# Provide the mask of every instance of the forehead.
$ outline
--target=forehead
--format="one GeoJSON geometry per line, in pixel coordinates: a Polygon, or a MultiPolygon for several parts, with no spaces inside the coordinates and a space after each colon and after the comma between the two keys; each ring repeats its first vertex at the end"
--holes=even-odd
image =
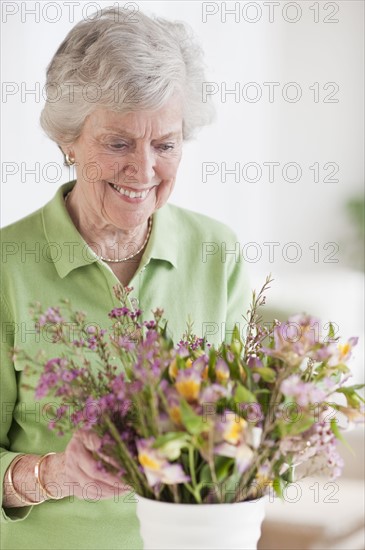
{"type": "Polygon", "coordinates": [[[172,98],[160,108],[155,110],[139,110],[122,113],[100,108],[95,109],[88,117],[84,126],[84,131],[92,131],[93,134],[106,133],[110,132],[127,134],[136,139],[140,137],[153,135],[154,139],[170,134],[176,134],[181,133],[182,129],[183,118],[182,101],[178,98],[172,98]]]}

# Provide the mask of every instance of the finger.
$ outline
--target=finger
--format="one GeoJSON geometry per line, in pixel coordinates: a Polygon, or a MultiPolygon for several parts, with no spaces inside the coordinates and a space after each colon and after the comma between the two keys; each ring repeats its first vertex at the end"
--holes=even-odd
{"type": "Polygon", "coordinates": [[[78,437],[70,441],[68,448],[69,470],[71,474],[72,469],[78,471],[79,475],[82,474],[83,478],[92,481],[94,480],[99,481],[109,486],[113,486],[114,483],[121,482],[121,478],[105,470],[99,470],[97,462],[90,451],[84,446],[82,438],[78,437]]]}
{"type": "Polygon", "coordinates": [[[86,448],[91,451],[98,451],[100,448],[102,444],[101,440],[97,434],[91,430],[79,430],[79,431],[75,433],[75,437],[80,441],[81,441],[86,448]]]}

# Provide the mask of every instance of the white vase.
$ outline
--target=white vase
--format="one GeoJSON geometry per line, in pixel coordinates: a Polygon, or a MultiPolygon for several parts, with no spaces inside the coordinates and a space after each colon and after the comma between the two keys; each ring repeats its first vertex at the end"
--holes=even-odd
{"type": "Polygon", "coordinates": [[[137,513],[140,524],[140,531],[144,544],[144,550],[193,550],[208,549],[231,550],[229,549],[255,550],[261,534],[261,525],[264,518],[266,498],[238,503],[216,504],[177,504],[151,500],[138,496],[137,513]]]}

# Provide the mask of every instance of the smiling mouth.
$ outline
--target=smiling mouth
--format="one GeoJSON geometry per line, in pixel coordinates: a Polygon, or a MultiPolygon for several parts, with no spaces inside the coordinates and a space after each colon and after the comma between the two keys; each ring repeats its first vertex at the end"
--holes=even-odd
{"type": "Polygon", "coordinates": [[[125,188],[121,186],[118,186],[112,183],[108,182],[108,184],[120,194],[132,199],[135,198],[145,199],[149,193],[151,191],[152,187],[148,189],[141,191],[136,191],[125,188]]]}

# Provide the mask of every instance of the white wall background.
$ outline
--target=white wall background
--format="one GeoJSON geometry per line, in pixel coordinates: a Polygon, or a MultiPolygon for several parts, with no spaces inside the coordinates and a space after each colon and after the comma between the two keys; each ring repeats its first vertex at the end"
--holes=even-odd
{"type": "MultiPolygon", "coordinates": [[[[197,140],[186,145],[172,202],[222,220],[235,229],[252,276],[252,286],[259,287],[265,275],[271,271],[276,279],[269,298],[273,308],[291,312],[305,310],[337,323],[343,337],[363,333],[363,276],[346,267],[346,239],[352,235],[344,205],[346,198],[364,191],[364,120],[363,103],[364,81],[364,3],[360,0],[339,0],[335,2],[313,2],[304,0],[295,2],[222,2],[205,3],[190,1],[136,2],[140,9],[157,15],[188,22],[196,32],[206,53],[207,79],[216,83],[219,91],[215,96],[217,121],[201,132],[197,140]],[[257,163],[262,170],[262,178],[256,182],[245,181],[244,176],[227,175],[226,183],[222,181],[221,163],[232,169],[237,162],[242,170],[247,163],[257,163]],[[281,168],[288,163],[297,163],[302,173],[298,182],[284,181],[281,168]],[[285,84],[293,82],[303,95],[296,103],[285,100],[285,84]],[[236,102],[230,94],[224,103],[220,94],[224,82],[229,90],[236,85],[242,93],[236,102]],[[202,165],[217,162],[218,173],[202,180],[202,165]],[[324,170],[325,163],[337,163],[339,170],[332,181],[324,182],[325,176],[330,176],[331,169],[324,170]],[[263,95],[256,103],[246,99],[254,96],[255,88],[244,89],[248,82],[254,82],[263,95]],[[270,182],[264,162],[277,162],[274,181],[270,182]],[[334,249],[329,243],[341,246],[329,264],[325,257],[334,249]],[[269,82],[277,82],[273,102],[269,101],[269,82]],[[314,182],[314,171],[310,169],[316,162],[320,168],[318,182],[314,182]],[[203,22],[203,9],[217,11],[203,22]],[[268,242],[278,243],[270,259],[268,242]],[[318,82],[318,102],[310,87],[318,82]],[[235,16],[227,14],[224,23],[224,10],[237,9],[235,16]],[[324,102],[325,97],[334,90],[333,102],[324,102]],[[310,247],[317,243],[318,258],[310,247]],[[290,262],[299,251],[302,257],[290,262]]],[[[38,122],[43,100],[41,93],[32,94],[25,91],[44,87],[46,67],[59,44],[75,22],[92,14],[97,5],[105,7],[117,2],[79,2],[2,2],[2,68],[3,88],[2,111],[2,200],[1,225],[5,226],[38,208],[51,198],[61,183],[70,179],[67,168],[58,174],[52,163],[62,166],[62,159],[56,146],[45,137],[38,122]],[[26,172],[36,168],[36,175],[26,172]]],[[[357,378],[363,377],[362,342],[354,364],[357,378]]],[[[295,90],[293,86],[287,89],[287,98],[293,98],[295,90]]],[[[294,177],[294,171],[288,170],[287,179],[294,177]]],[[[247,176],[253,178],[253,170],[247,176]]]]}

